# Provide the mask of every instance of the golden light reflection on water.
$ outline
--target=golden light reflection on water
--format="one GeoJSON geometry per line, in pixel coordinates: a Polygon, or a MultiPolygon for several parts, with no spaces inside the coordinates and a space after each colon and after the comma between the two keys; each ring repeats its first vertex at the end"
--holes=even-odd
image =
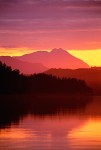
{"type": "Polygon", "coordinates": [[[0,129],[0,150],[19,150],[17,149],[24,150],[101,150],[101,113],[99,113],[100,107],[101,97],[97,97],[96,96],[95,101],[90,102],[87,107],[81,111],[80,110],[76,112],[71,113],[61,114],[50,116],[52,115],[46,116],[48,115],[42,116],[35,115],[30,114],[26,116],[19,120],[19,124],[12,123],[11,126],[10,126],[6,128],[0,129]]]}
{"type": "Polygon", "coordinates": [[[45,119],[45,120],[38,118],[34,120],[30,117],[26,118],[18,125],[14,125],[10,128],[2,129],[0,131],[0,142],[1,150],[4,150],[5,143],[7,146],[5,150],[7,150],[10,148],[14,148],[16,149],[23,148],[26,150],[28,150],[28,147],[32,147],[32,149],[36,148],[35,150],[43,149],[46,150],[49,148],[52,150],[56,147],[59,150],[64,150],[68,148],[68,150],[79,150],[77,149],[84,150],[89,150],[89,149],[94,147],[95,145],[95,149],[94,150],[99,146],[101,149],[101,119],[88,119],[88,118],[83,120],[77,116],[78,117],[74,119],[74,116],[73,119],[71,115],[70,119],[67,115],[67,118],[57,118],[53,119],[49,118],[45,119]],[[31,123],[31,124],[29,123],[30,121],[31,123]],[[51,125],[50,123],[51,121],[51,125]],[[9,144],[10,142],[10,146],[9,144]]]}
{"type": "Polygon", "coordinates": [[[35,135],[36,134],[32,134],[31,132],[24,129],[14,128],[9,128],[11,129],[7,128],[9,129],[2,129],[0,132],[0,140],[2,138],[7,139],[5,138],[10,139],[14,139],[12,140],[17,139],[25,139],[33,137],[34,139],[35,135]]]}
{"type": "Polygon", "coordinates": [[[72,132],[71,130],[67,136],[68,140],[69,138],[70,143],[72,146],[76,146],[77,145],[79,147],[87,147],[92,146],[90,147],[96,146],[100,146],[101,149],[101,120],[99,117],[99,120],[95,119],[96,120],[92,119],[91,119],[86,122],[84,122],[86,123],[77,128],[72,130],[72,132]]]}

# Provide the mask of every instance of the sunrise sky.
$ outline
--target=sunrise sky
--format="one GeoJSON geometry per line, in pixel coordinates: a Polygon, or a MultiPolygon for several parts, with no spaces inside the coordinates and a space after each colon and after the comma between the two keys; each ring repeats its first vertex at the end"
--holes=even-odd
{"type": "Polygon", "coordinates": [[[101,0],[0,0],[0,55],[7,55],[14,56],[32,52],[36,50],[50,50],[54,48],[62,48],[66,50],[70,50],[69,52],[75,56],[82,59],[86,62],[91,66],[101,66],[101,0]]]}

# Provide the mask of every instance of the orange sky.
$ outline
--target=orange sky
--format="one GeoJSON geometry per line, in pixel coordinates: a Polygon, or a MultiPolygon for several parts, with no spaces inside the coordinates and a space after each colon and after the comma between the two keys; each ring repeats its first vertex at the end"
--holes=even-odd
{"type": "Polygon", "coordinates": [[[35,0],[37,1],[29,0],[2,0],[0,3],[0,55],[4,55],[15,56],[21,55],[32,52],[35,50],[47,50],[47,49],[51,50],[55,48],[61,48],[67,50],[71,50],[70,53],[85,61],[91,66],[101,66],[101,57],[100,59],[101,53],[101,4],[100,0],[50,0],[52,1],[46,0],[35,0]]]}
{"type": "Polygon", "coordinates": [[[72,50],[68,52],[75,56],[81,59],[87,63],[89,65],[93,67],[96,66],[101,66],[101,49],[97,49],[99,50],[84,50],[86,51],[82,50],[80,50],[76,51],[78,50],[72,50]]]}

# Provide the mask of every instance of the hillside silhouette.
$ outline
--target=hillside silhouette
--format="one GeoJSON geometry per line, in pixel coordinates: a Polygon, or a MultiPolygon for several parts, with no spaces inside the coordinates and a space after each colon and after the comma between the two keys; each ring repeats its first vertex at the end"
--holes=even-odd
{"type": "Polygon", "coordinates": [[[60,48],[61,49],[53,49],[53,50],[49,52],[45,51],[39,51],[28,54],[24,54],[26,55],[15,57],[18,59],[22,61],[25,61],[33,63],[40,63],[47,67],[48,68],[69,68],[73,69],[78,68],[89,68],[88,64],[87,64],[83,61],[73,56],[68,52],[67,51],[60,48]]]}
{"type": "Polygon", "coordinates": [[[7,66],[11,66],[13,70],[14,69],[19,69],[20,72],[26,75],[36,73],[40,73],[46,71],[48,68],[43,65],[40,63],[32,63],[24,61],[19,60],[15,58],[8,56],[0,56],[0,62],[1,60],[3,64],[4,62],[7,66]]]}
{"type": "Polygon", "coordinates": [[[47,75],[42,73],[38,74],[34,74],[29,76],[25,76],[25,75],[19,73],[19,70],[12,70],[11,67],[9,67],[4,64],[0,62],[0,93],[27,93],[35,93],[33,94],[40,93],[60,93],[73,94],[77,93],[81,94],[86,93],[90,93],[91,91],[91,89],[86,85],[85,81],[74,78],[68,78],[70,79],[65,78],[61,78],[61,79],[51,75],[47,75]]]}
{"type": "Polygon", "coordinates": [[[46,74],[50,75],[50,74],[61,78],[65,77],[66,78],[75,78],[83,80],[85,80],[87,84],[88,85],[92,88],[95,94],[101,94],[101,67],[91,67],[93,68],[88,68],[74,69],[75,70],[69,69],[51,69],[45,72],[46,74]]]}

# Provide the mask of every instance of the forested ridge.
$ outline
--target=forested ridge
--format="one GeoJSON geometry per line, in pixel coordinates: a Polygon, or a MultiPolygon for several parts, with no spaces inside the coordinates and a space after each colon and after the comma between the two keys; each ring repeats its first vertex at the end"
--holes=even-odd
{"type": "Polygon", "coordinates": [[[12,68],[8,66],[7,66],[1,62],[0,63],[0,93],[20,93],[40,93],[65,93],[69,94],[74,93],[88,93],[92,92],[91,88],[87,86],[84,80],[80,80],[75,78],[61,78],[61,79],[52,75],[48,75],[43,73],[35,74],[27,76],[20,74],[19,70],[12,70],[12,68]]]}

